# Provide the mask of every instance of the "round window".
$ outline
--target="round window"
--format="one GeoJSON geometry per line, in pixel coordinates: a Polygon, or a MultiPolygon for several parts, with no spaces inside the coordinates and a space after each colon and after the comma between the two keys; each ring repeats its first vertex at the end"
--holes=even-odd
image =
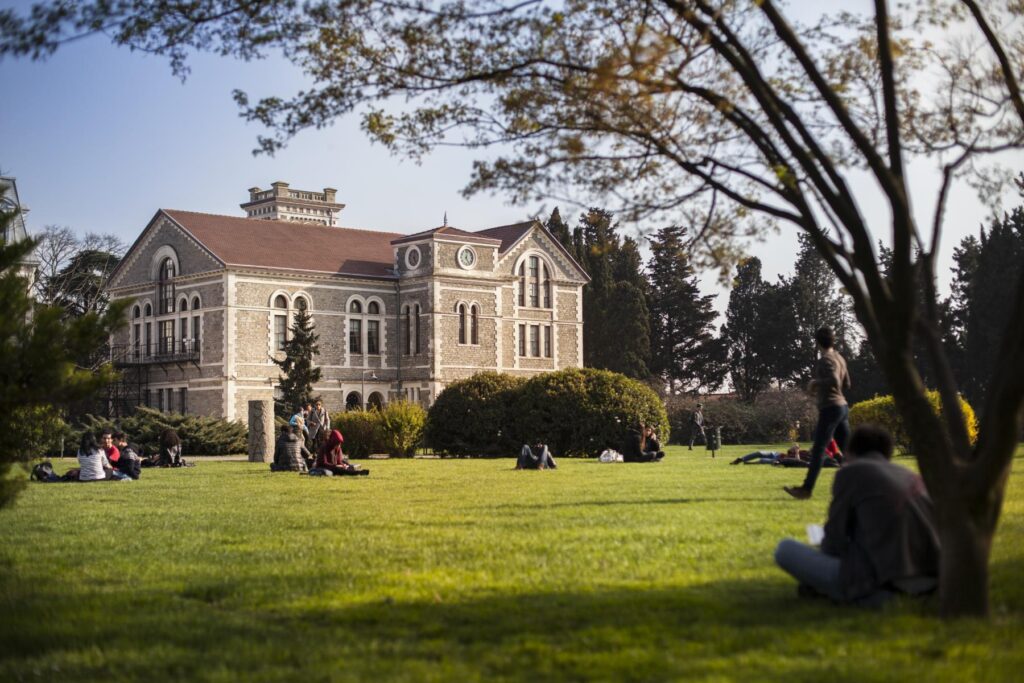
{"type": "Polygon", "coordinates": [[[467,269],[473,268],[475,265],[477,257],[475,252],[470,246],[462,246],[459,251],[457,257],[460,267],[467,269]]]}
{"type": "Polygon", "coordinates": [[[418,268],[421,262],[421,253],[418,247],[413,246],[407,249],[406,254],[406,266],[411,270],[418,268]]]}

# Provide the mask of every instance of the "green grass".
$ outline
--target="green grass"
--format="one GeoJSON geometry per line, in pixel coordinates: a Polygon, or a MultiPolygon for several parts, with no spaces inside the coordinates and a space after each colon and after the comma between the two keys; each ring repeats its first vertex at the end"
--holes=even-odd
{"type": "Polygon", "coordinates": [[[407,460],[367,462],[371,477],[326,479],[271,473],[249,463],[203,462],[188,470],[146,470],[140,482],[30,486],[14,508],[0,513],[0,680],[105,681],[454,681],[687,680],[710,681],[1020,681],[1024,664],[1024,478],[1013,475],[993,555],[992,620],[939,621],[934,602],[902,602],[880,613],[797,600],[794,584],[771,563],[772,548],[783,535],[803,538],[805,524],[823,521],[832,473],[826,469],[815,500],[799,503],[783,495],[781,485],[799,482],[803,471],[727,464],[750,447],[729,447],[715,459],[674,447],[659,465],[617,465],[563,459],[557,472],[515,472],[512,460],[407,460]]]}

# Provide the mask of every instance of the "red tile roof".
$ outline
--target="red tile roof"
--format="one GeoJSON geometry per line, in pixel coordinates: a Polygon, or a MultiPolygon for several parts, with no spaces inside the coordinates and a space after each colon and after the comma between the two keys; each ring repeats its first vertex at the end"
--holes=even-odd
{"type": "Polygon", "coordinates": [[[499,249],[499,253],[504,253],[536,224],[534,220],[521,223],[513,224],[481,230],[476,234],[497,239],[501,241],[501,245],[499,249]]]}
{"type": "Polygon", "coordinates": [[[176,210],[161,211],[192,235],[225,264],[379,277],[393,277],[393,251],[390,241],[403,235],[395,233],[323,226],[313,224],[234,217],[176,210]]]}

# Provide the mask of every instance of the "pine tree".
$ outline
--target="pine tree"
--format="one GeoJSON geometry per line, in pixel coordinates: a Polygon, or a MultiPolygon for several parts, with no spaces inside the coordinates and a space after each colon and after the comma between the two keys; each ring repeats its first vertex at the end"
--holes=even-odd
{"type": "Polygon", "coordinates": [[[772,315],[772,311],[766,309],[765,304],[768,287],[761,275],[761,261],[754,256],[740,262],[733,284],[726,313],[726,323],[721,332],[728,349],[727,364],[734,389],[743,400],[752,402],[758,394],[767,389],[772,378],[772,370],[769,346],[763,328],[765,319],[772,315]]]}
{"type": "Polygon", "coordinates": [[[318,341],[319,336],[313,331],[310,315],[304,310],[298,310],[284,349],[285,357],[281,359],[271,359],[283,372],[279,379],[281,397],[277,402],[278,413],[286,417],[295,407],[315,402],[320,396],[313,396],[313,385],[321,379],[321,370],[313,364],[314,357],[319,354],[318,341]]]}
{"type": "Polygon", "coordinates": [[[545,224],[545,228],[571,253],[575,259],[577,255],[574,242],[572,232],[561,216],[558,208],[556,206],[545,224]]]}
{"type": "Polygon", "coordinates": [[[695,273],[685,246],[686,228],[669,227],[659,230],[651,240],[652,255],[648,263],[649,291],[651,330],[651,370],[661,378],[672,394],[683,391],[715,390],[724,378],[724,348],[720,340],[714,337],[713,326],[718,315],[713,308],[714,295],[701,295],[695,273]]]}
{"type": "Polygon", "coordinates": [[[841,353],[850,355],[850,310],[844,296],[839,290],[837,279],[806,233],[800,233],[799,238],[799,248],[794,277],[789,283],[792,293],[796,328],[793,332],[792,353],[795,357],[792,365],[793,379],[800,384],[808,382],[818,354],[814,336],[816,330],[823,326],[831,327],[836,334],[836,347],[841,353]]]}
{"type": "Polygon", "coordinates": [[[649,320],[646,302],[646,281],[639,270],[641,263],[635,241],[628,239],[625,248],[616,233],[618,227],[611,212],[593,207],[581,216],[573,237],[578,251],[578,260],[591,277],[591,282],[584,288],[583,301],[584,329],[584,364],[589,367],[615,370],[638,379],[646,379],[649,375],[647,364],[650,352],[649,320]]]}

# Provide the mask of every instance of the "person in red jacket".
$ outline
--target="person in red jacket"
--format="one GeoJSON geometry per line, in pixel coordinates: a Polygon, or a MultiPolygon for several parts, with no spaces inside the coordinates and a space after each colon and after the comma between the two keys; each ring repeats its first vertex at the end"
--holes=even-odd
{"type": "Polygon", "coordinates": [[[328,471],[335,475],[343,475],[352,476],[369,474],[369,470],[362,469],[350,463],[342,451],[343,437],[339,430],[333,429],[319,450],[315,464],[315,468],[328,471]]]}

